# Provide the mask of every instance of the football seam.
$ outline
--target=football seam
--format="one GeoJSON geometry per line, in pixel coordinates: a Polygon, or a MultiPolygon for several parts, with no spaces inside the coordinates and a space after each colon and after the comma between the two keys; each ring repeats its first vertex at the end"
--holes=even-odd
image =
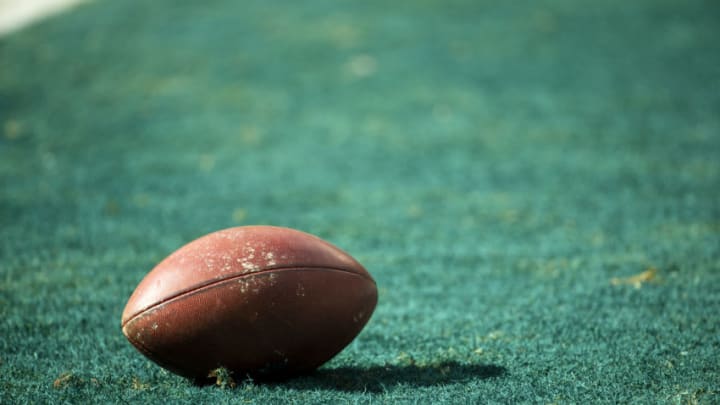
{"type": "Polygon", "coordinates": [[[141,310],[127,319],[121,326],[123,329],[129,324],[137,318],[150,311],[167,303],[185,295],[193,294],[203,289],[226,282],[262,274],[278,271],[282,272],[286,271],[303,269],[304,270],[324,270],[337,271],[352,274],[358,276],[371,282],[376,285],[375,281],[372,278],[360,273],[346,269],[322,266],[294,266],[292,267],[281,267],[265,269],[249,273],[245,273],[217,280],[194,287],[194,288],[182,291],[168,297],[141,310]]]}

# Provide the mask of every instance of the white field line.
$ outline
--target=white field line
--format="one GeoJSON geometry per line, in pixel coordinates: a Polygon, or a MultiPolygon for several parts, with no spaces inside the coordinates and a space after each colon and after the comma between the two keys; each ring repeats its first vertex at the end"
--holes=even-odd
{"type": "Polygon", "coordinates": [[[85,0],[0,0],[0,36],[19,30],[28,25],[34,22],[61,12],[85,0]]]}

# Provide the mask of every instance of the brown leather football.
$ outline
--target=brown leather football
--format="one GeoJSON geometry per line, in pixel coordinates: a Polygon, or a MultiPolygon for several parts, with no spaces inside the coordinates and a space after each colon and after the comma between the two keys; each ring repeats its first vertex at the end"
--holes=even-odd
{"type": "Polygon", "coordinates": [[[143,354],[161,366],[180,375],[196,379],[207,378],[211,371],[223,367],[232,372],[253,377],[284,377],[313,370],[332,358],[353,340],[368,321],[377,303],[377,290],[375,282],[363,266],[342,250],[314,236],[292,229],[268,226],[248,226],[227,229],[212,233],[183,246],[161,262],[142,280],[130,298],[122,315],[122,329],[125,336],[143,354]]]}

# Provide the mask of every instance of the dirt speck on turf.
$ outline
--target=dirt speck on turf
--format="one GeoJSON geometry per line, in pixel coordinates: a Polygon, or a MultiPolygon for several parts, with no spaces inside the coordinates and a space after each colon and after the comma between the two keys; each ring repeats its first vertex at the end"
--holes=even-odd
{"type": "Polygon", "coordinates": [[[657,269],[651,267],[643,272],[632,276],[623,278],[613,277],[610,281],[611,285],[615,286],[622,285],[631,285],[637,289],[641,288],[643,284],[652,281],[656,279],[657,273],[657,269]]]}
{"type": "Polygon", "coordinates": [[[234,389],[237,385],[235,381],[232,376],[232,373],[228,370],[224,368],[220,367],[209,372],[208,378],[215,378],[215,385],[223,388],[227,388],[234,389]]]}
{"type": "Polygon", "coordinates": [[[132,389],[141,391],[146,389],[150,387],[148,383],[144,383],[136,376],[134,376],[132,380],[132,389]]]}
{"type": "Polygon", "coordinates": [[[103,209],[104,214],[108,216],[116,216],[121,212],[121,208],[119,203],[118,202],[113,200],[108,200],[110,201],[107,201],[103,209]]]}
{"type": "Polygon", "coordinates": [[[11,119],[6,121],[3,126],[3,132],[6,139],[11,140],[20,138],[23,134],[23,127],[22,123],[16,120],[11,119]]]}
{"type": "Polygon", "coordinates": [[[401,352],[396,358],[395,360],[401,365],[406,366],[414,366],[416,365],[416,361],[414,357],[404,352],[401,352]]]}
{"type": "Polygon", "coordinates": [[[73,384],[76,382],[77,378],[73,373],[69,372],[63,372],[58,378],[54,380],[53,384],[53,388],[57,389],[61,389],[73,384]]]}
{"type": "Polygon", "coordinates": [[[72,386],[76,387],[85,385],[90,384],[94,386],[99,386],[101,385],[100,381],[96,378],[92,377],[88,379],[84,378],[78,376],[72,372],[62,372],[60,376],[53,381],[53,389],[63,389],[72,386]]]}

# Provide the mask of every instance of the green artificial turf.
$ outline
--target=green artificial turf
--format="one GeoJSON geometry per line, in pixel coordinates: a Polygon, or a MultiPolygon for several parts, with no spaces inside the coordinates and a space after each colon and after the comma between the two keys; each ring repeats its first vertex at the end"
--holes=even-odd
{"type": "Polygon", "coordinates": [[[716,1],[357,1],[131,1],[95,1],[0,40],[0,403],[593,403],[720,403],[720,7],[716,1]],[[346,350],[314,374],[284,382],[257,384],[236,376],[237,385],[197,386],[146,361],[123,337],[119,324],[124,303],[145,273],[180,245],[214,230],[245,224],[273,224],[301,229],[327,239],[354,255],[376,277],[380,293],[378,309],[364,331],[346,350]]]}

